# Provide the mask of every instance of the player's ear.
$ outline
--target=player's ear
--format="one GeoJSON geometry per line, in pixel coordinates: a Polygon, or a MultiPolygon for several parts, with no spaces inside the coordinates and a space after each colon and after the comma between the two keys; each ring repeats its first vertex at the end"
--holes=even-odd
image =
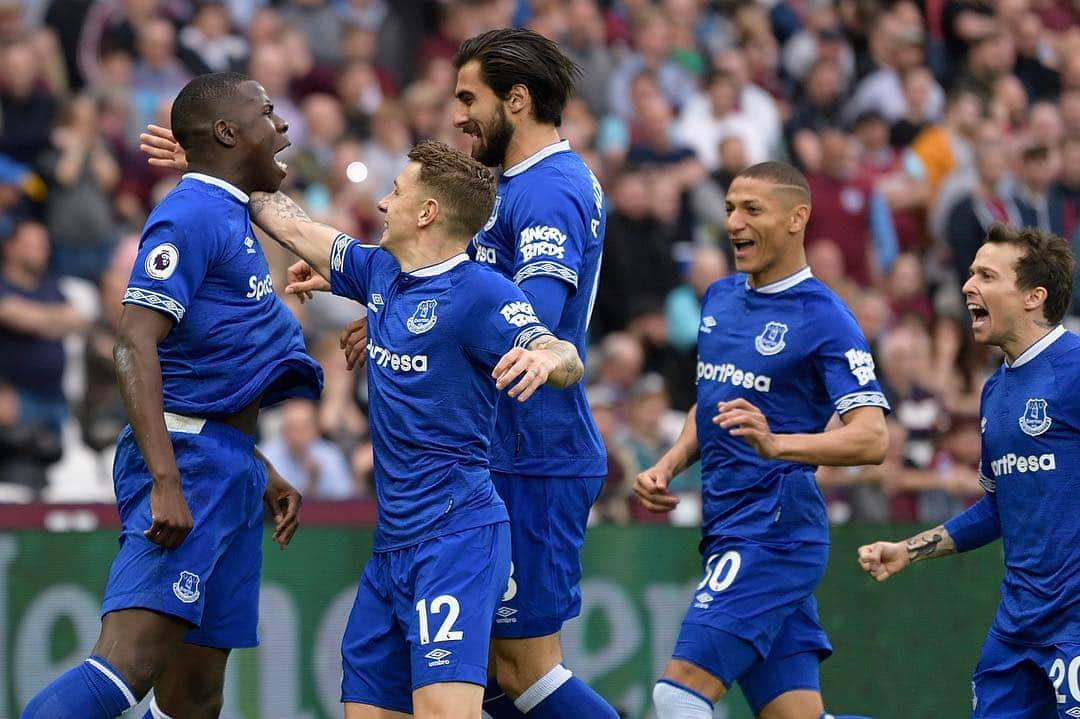
{"type": "Polygon", "coordinates": [[[506,100],[512,113],[518,113],[526,110],[531,102],[531,97],[528,88],[522,84],[514,84],[509,91],[506,100]]]}
{"type": "Polygon", "coordinates": [[[805,204],[797,204],[791,211],[788,221],[788,231],[792,234],[797,234],[805,229],[810,216],[811,208],[805,204]]]}
{"type": "Polygon", "coordinates": [[[227,147],[233,147],[237,144],[236,126],[227,120],[220,118],[214,121],[213,128],[213,133],[216,140],[227,147]]]}
{"type": "Polygon", "coordinates": [[[1024,305],[1026,310],[1031,311],[1040,308],[1046,301],[1048,294],[1046,288],[1039,286],[1025,292],[1024,305]]]}
{"type": "Polygon", "coordinates": [[[428,198],[422,204],[417,219],[417,224],[418,228],[427,227],[431,225],[438,219],[441,209],[436,198],[428,198]]]}

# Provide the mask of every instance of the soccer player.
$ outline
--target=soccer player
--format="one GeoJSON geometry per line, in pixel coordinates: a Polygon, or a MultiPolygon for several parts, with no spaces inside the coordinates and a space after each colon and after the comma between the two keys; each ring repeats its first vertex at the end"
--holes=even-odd
{"type": "MultiPolygon", "coordinates": [[[[601,186],[578,155],[558,136],[562,113],[581,71],[552,41],[525,29],[492,30],[464,41],[453,59],[458,70],[454,124],[473,137],[472,156],[487,165],[503,168],[492,213],[469,247],[469,255],[517,283],[544,325],[574,344],[582,359],[585,355],[586,330],[596,291],[606,219],[606,206],[601,186]]],[[[580,557],[589,511],[599,493],[607,471],[606,454],[581,384],[560,393],[541,387],[533,401],[523,405],[500,395],[490,459],[492,478],[511,518],[512,574],[496,614],[493,646],[497,683],[490,683],[484,709],[495,719],[529,716],[535,719],[617,719],[616,711],[562,664],[561,626],[580,612],[580,557]]],[[[152,162],[169,165],[175,151],[166,130],[152,125],[142,139],[152,162]]],[[[311,278],[293,285],[297,292],[328,289],[323,279],[302,264],[290,268],[290,279],[311,278]]],[[[360,355],[366,339],[361,323],[354,322],[349,361],[360,355]]]]}
{"type": "Polygon", "coordinates": [[[1077,525],[1080,509],[1080,339],[1060,324],[1071,302],[1075,261],[1065,240],[1036,229],[1016,229],[995,223],[975,257],[963,289],[976,341],[1001,348],[1006,360],[984,385],[981,398],[982,450],[979,476],[985,494],[975,505],[937,527],[900,542],[877,542],[858,548],[860,566],[880,583],[914,563],[976,548],[1002,538],[1005,567],[999,608],[984,644],[973,678],[973,718],[1072,719],[1080,715],[1080,548],[1077,525]]]}
{"type": "Polygon", "coordinates": [[[254,221],[331,283],[332,292],[365,303],[368,309],[368,366],[370,417],[379,515],[372,556],[365,569],[343,641],[343,694],[347,719],[385,718],[414,713],[418,717],[479,717],[488,670],[488,651],[496,605],[510,575],[510,536],[506,508],[490,480],[488,457],[499,391],[517,381],[505,396],[517,406],[547,384],[560,389],[578,382],[584,369],[573,344],[556,339],[537,317],[521,290],[501,275],[469,259],[464,249],[495,206],[495,180],[487,167],[441,143],[427,141],[414,147],[390,194],[378,204],[386,218],[379,246],[363,246],[328,226],[313,222],[283,194],[253,201],[254,221]]]}
{"type": "Polygon", "coordinates": [[[275,538],[284,549],[295,530],[300,497],[256,452],[253,439],[259,408],[292,397],[318,398],[322,371],[305,352],[300,325],[273,293],[267,262],[250,226],[247,202],[252,191],[276,191],[285,173],[274,154],[288,146],[287,125],[275,112],[262,86],[242,75],[224,73],[199,76],[181,90],[172,108],[171,124],[188,157],[190,171],[147,219],[128,287],[115,350],[116,369],[131,424],[119,436],[113,474],[123,533],[105,590],[101,632],[91,657],[47,686],[24,708],[22,719],[112,719],[130,708],[153,687],[156,694],[149,717],[217,718],[229,650],[256,645],[264,501],[275,516],[275,538]]]}
{"type": "Polygon", "coordinates": [[[825,715],[819,688],[818,665],[832,650],[819,621],[813,591],[825,572],[828,550],[826,508],[815,481],[815,467],[881,463],[887,448],[886,403],[875,376],[873,359],[852,315],[835,294],[812,276],[803,249],[804,230],[812,208],[807,182],[799,171],[784,163],[768,162],[749,167],[735,177],[728,192],[726,228],[734,247],[737,274],[713,283],[703,298],[698,343],[697,400],[675,445],[652,467],[637,475],[634,490],[644,506],[655,512],[669,512],[679,501],[668,489],[673,478],[700,457],[702,465],[704,575],[687,610],[672,657],[652,694],[659,719],[710,719],[714,703],[737,681],[756,716],[766,719],[816,719],[825,715]],[[840,415],[842,427],[824,432],[832,413],[840,415]]]}

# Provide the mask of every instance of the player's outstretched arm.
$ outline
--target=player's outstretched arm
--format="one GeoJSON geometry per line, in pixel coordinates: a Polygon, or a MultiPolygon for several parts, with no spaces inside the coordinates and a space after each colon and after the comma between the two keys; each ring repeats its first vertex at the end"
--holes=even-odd
{"type": "Polygon", "coordinates": [[[697,406],[695,402],[688,412],[682,431],[673,446],[660,459],[654,466],[641,472],[635,479],[633,491],[645,508],[655,513],[670,512],[679,502],[679,498],[668,491],[671,480],[695,462],[700,457],[700,447],[697,440],[696,421],[697,406]]]}
{"type": "Polygon", "coordinates": [[[916,535],[902,542],[890,542],[880,541],[860,547],[858,551],[858,560],[861,568],[877,581],[881,582],[898,573],[911,564],[920,561],[949,555],[957,552],[957,548],[948,530],[942,525],[916,535]]]}
{"type": "Polygon", "coordinates": [[[153,482],[150,499],[152,526],[143,533],[150,540],[168,548],[176,548],[193,528],[193,519],[182,492],[180,475],[164,419],[161,370],[156,347],[172,329],[172,319],[154,310],[129,304],[124,307],[118,330],[118,338],[114,348],[114,363],[119,385],[133,433],[153,482]]]}
{"type": "Polygon", "coordinates": [[[279,192],[272,194],[257,192],[251,195],[249,210],[252,221],[277,242],[307,262],[311,269],[326,279],[330,279],[330,260],[331,248],[336,237],[342,233],[329,225],[312,220],[300,206],[283,193],[279,192]]]}
{"type": "Polygon", "coordinates": [[[256,448],[253,453],[267,467],[268,479],[263,499],[274,524],[273,540],[284,550],[299,527],[299,516],[302,499],[300,492],[281,476],[266,457],[256,448]]]}
{"type": "Polygon", "coordinates": [[[869,406],[856,408],[842,415],[842,426],[825,432],[809,434],[773,434],[760,410],[746,400],[740,399],[718,403],[718,413],[712,421],[735,436],[743,436],[761,457],[819,466],[853,466],[879,464],[884,461],[888,445],[888,432],[883,412],[880,408],[869,406]]]}
{"type": "Polygon", "coordinates": [[[492,372],[492,377],[496,379],[496,386],[500,391],[510,386],[520,376],[520,381],[508,392],[509,396],[524,402],[541,386],[547,384],[560,390],[579,382],[585,369],[574,345],[549,335],[545,335],[532,340],[526,349],[514,347],[499,360],[492,372]]]}

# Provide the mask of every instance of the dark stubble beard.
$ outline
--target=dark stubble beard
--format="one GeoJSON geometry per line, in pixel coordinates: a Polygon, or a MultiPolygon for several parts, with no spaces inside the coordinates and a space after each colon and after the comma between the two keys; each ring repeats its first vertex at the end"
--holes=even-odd
{"type": "Polygon", "coordinates": [[[502,164],[506,152],[514,133],[514,128],[501,106],[498,106],[493,121],[489,126],[483,128],[483,139],[474,158],[487,167],[496,167],[502,164]]]}

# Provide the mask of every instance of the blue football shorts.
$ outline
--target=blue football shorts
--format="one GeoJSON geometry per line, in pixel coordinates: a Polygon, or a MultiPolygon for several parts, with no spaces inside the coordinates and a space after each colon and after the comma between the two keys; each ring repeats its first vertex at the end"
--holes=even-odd
{"type": "Polygon", "coordinates": [[[581,607],[580,583],[582,571],[580,557],[590,510],[603,486],[603,478],[539,478],[505,474],[492,471],[491,476],[496,489],[506,506],[510,519],[512,554],[511,576],[496,611],[494,636],[498,638],[522,638],[543,636],[559,632],[564,622],[579,615],[581,607]]]}
{"type": "Polygon", "coordinates": [[[254,456],[254,438],[234,428],[214,421],[183,418],[169,432],[180,475],[183,493],[194,521],[193,529],[178,547],[168,550],[143,536],[152,523],[150,507],[151,478],[129,425],[119,435],[114,465],[114,485],[121,522],[120,548],[112,564],[104,594],[102,615],[122,609],[143,608],[174,616],[193,625],[184,638],[187,643],[218,648],[256,647],[264,513],[263,496],[267,480],[266,466],[254,456]]]}
{"type": "Polygon", "coordinates": [[[510,564],[510,529],[505,521],[436,537],[402,549],[373,553],[364,570],[342,642],[343,677],[341,702],[365,704],[408,714],[412,714],[412,692],[427,685],[443,682],[464,682],[486,686],[492,621],[497,601],[506,585],[510,564]]]}
{"type": "Polygon", "coordinates": [[[828,544],[795,544],[785,547],[757,544],[738,539],[707,539],[703,542],[705,575],[694,592],[672,655],[708,672],[729,688],[737,681],[754,714],[785,692],[805,689],[819,691],[818,664],[833,651],[820,622],[813,593],[824,573],[828,556],[828,544]]]}
{"type": "Polygon", "coordinates": [[[1004,717],[1011,719],[1077,719],[1080,715],[1080,643],[1064,643],[1050,646],[1032,647],[1011,642],[990,634],[984,643],[973,678],[973,719],[986,719],[1004,717]]]}

